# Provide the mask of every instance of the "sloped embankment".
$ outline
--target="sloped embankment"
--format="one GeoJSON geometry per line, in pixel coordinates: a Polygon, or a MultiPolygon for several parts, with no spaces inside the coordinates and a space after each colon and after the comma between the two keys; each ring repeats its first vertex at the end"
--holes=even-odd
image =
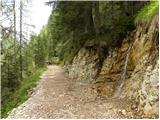
{"type": "Polygon", "coordinates": [[[158,116],[158,112],[159,92],[158,94],[159,88],[158,84],[159,76],[158,72],[159,68],[158,58],[159,50],[158,52],[159,47],[158,38],[159,34],[158,25],[158,16],[156,16],[151,20],[152,21],[137,25],[136,29],[129,34],[123,41],[122,45],[118,48],[110,49],[107,54],[104,55],[105,57],[101,66],[99,65],[100,59],[98,55],[100,51],[96,51],[93,47],[88,48],[86,47],[81,49],[77,55],[73,60],[72,64],[68,67],[69,73],[70,78],[76,78],[81,81],[86,82],[86,81],[92,83],[92,87],[97,93],[97,95],[102,96],[107,98],[110,97],[118,97],[130,99],[134,99],[134,103],[131,107],[140,114],[144,114],[147,117],[158,116]]]}

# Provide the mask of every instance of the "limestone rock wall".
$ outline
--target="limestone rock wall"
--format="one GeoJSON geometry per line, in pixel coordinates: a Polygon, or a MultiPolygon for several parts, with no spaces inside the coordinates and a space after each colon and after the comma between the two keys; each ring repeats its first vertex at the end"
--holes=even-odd
{"type": "Polygon", "coordinates": [[[97,51],[92,48],[82,48],[78,53],[73,60],[72,64],[67,67],[69,72],[69,77],[73,79],[73,80],[76,79],[78,81],[84,82],[88,82],[88,83],[94,80],[97,74],[98,70],[99,61],[99,57],[97,51]]]}
{"type": "Polygon", "coordinates": [[[155,16],[152,21],[141,25],[137,25],[137,28],[126,37],[123,41],[122,45],[118,48],[110,49],[103,62],[103,66],[99,66],[100,60],[98,51],[93,49],[82,48],[75,57],[72,64],[68,68],[69,72],[69,76],[78,80],[86,82],[92,82],[94,88],[97,92],[97,94],[107,97],[113,97],[117,89],[120,85],[119,82],[123,71],[124,65],[126,58],[127,51],[131,45],[130,53],[128,60],[126,73],[125,75],[124,84],[118,97],[124,97],[136,100],[135,101],[136,109],[141,112],[147,115],[158,115],[159,105],[159,84],[158,86],[159,80],[159,53],[158,48],[159,50],[158,39],[159,34],[158,25],[158,16],[155,16]],[[97,76],[98,73],[98,78],[97,76]]]}
{"type": "MultiPolygon", "coordinates": [[[[159,32],[158,29],[158,23],[155,22],[156,18],[157,19],[157,15],[152,21],[145,26],[139,25],[123,42],[121,47],[116,49],[110,50],[109,54],[104,61],[99,77],[98,77],[97,81],[103,81],[102,92],[106,94],[106,96],[114,96],[115,93],[118,87],[120,86],[119,81],[121,77],[123,70],[124,65],[127,51],[131,44],[131,48],[127,66],[127,71],[125,75],[124,84],[123,86],[119,97],[126,97],[131,99],[135,99],[135,103],[137,107],[137,110],[142,112],[147,115],[158,115],[159,111],[159,83],[159,73],[158,75],[159,69],[159,58],[158,60],[159,55],[158,46],[157,44],[159,32]],[[104,86],[105,84],[105,88],[104,90],[104,86]]],[[[97,86],[100,88],[98,85],[97,86]]]]}
{"type": "Polygon", "coordinates": [[[122,90],[121,96],[124,97],[126,96],[131,98],[135,98],[136,102],[137,102],[138,110],[143,112],[147,115],[154,115],[152,114],[158,115],[159,105],[158,106],[159,100],[159,84],[158,86],[159,80],[159,58],[158,60],[159,54],[157,42],[158,40],[158,23],[155,22],[157,16],[151,21],[150,25],[145,28],[142,26],[138,26],[136,31],[132,49],[129,60],[128,69],[129,67],[131,71],[132,72],[128,73],[128,78],[125,79],[125,84],[122,90]]]}

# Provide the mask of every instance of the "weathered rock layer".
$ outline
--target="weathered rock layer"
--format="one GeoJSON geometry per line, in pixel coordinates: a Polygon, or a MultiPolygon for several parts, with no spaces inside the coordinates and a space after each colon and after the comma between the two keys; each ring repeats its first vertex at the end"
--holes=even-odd
{"type": "Polygon", "coordinates": [[[154,115],[158,116],[159,111],[159,88],[158,84],[159,78],[159,58],[158,60],[159,53],[158,49],[159,45],[158,40],[159,33],[158,28],[158,16],[156,16],[149,22],[144,24],[137,25],[136,29],[129,34],[123,41],[121,47],[109,49],[108,54],[106,54],[102,65],[100,65],[101,59],[99,56],[99,51],[92,48],[82,48],[73,60],[72,64],[68,68],[70,77],[75,78],[81,81],[86,82],[92,82],[94,90],[96,90],[97,94],[102,96],[109,97],[114,97],[115,93],[118,89],[121,84],[122,86],[120,93],[117,97],[126,97],[130,99],[134,99],[135,103],[136,109],[147,116],[151,116],[154,115]],[[126,70],[124,77],[123,84],[120,81],[121,77],[123,72],[124,73],[124,69],[126,70]],[[129,47],[131,47],[128,57],[127,62],[126,62],[126,55],[127,57],[129,47]],[[124,68],[125,64],[127,63],[126,68],[124,68]]]}

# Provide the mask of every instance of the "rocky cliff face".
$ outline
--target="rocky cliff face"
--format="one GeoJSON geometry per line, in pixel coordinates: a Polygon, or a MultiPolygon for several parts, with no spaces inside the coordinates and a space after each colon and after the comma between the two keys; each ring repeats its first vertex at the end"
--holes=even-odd
{"type": "Polygon", "coordinates": [[[159,100],[159,84],[158,86],[159,80],[159,73],[158,75],[159,69],[159,60],[158,43],[157,45],[159,32],[158,30],[158,26],[157,15],[151,22],[149,26],[144,27],[140,26],[138,26],[136,31],[135,32],[135,36],[133,44],[128,63],[128,68],[127,72],[128,72],[127,76],[125,80],[125,83],[122,89],[121,95],[119,96],[123,97],[127,96],[125,97],[135,98],[136,101],[138,106],[138,110],[143,112],[147,115],[151,115],[156,114],[158,115],[159,105],[158,106],[159,100]]]}
{"type": "Polygon", "coordinates": [[[94,80],[97,74],[98,70],[98,68],[97,70],[100,61],[99,56],[99,55],[96,49],[92,48],[89,48],[85,47],[87,48],[82,48],[77,55],[73,60],[72,65],[69,65],[68,68],[69,72],[69,76],[73,79],[76,78],[76,80],[80,80],[81,82],[85,82],[89,83],[89,82],[94,80]]]}
{"type": "Polygon", "coordinates": [[[135,100],[135,105],[137,110],[149,116],[154,115],[158,115],[159,104],[159,88],[158,84],[159,80],[159,63],[158,38],[159,34],[158,27],[158,16],[155,16],[151,22],[139,25],[137,25],[137,28],[128,35],[123,41],[122,45],[118,48],[110,49],[106,55],[102,66],[99,66],[100,59],[98,51],[92,48],[86,49],[88,48],[82,48],[74,59],[72,65],[69,66],[69,75],[71,78],[75,78],[81,81],[86,81],[92,83],[94,88],[99,95],[107,97],[126,97],[135,100]]]}

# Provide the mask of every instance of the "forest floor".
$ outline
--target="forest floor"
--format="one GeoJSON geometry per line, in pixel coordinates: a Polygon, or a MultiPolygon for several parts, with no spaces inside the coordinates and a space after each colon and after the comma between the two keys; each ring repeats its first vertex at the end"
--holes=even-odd
{"type": "Polygon", "coordinates": [[[134,111],[131,110],[131,103],[128,99],[108,98],[109,99],[98,97],[96,95],[88,84],[81,83],[74,80],[69,79],[65,73],[64,69],[62,67],[54,65],[50,65],[52,66],[48,66],[48,70],[41,76],[41,79],[28,100],[18,107],[13,109],[10,113],[8,117],[9,118],[49,118],[53,118],[51,119],[58,118],[100,118],[136,118],[135,114],[134,116],[134,111]]]}

